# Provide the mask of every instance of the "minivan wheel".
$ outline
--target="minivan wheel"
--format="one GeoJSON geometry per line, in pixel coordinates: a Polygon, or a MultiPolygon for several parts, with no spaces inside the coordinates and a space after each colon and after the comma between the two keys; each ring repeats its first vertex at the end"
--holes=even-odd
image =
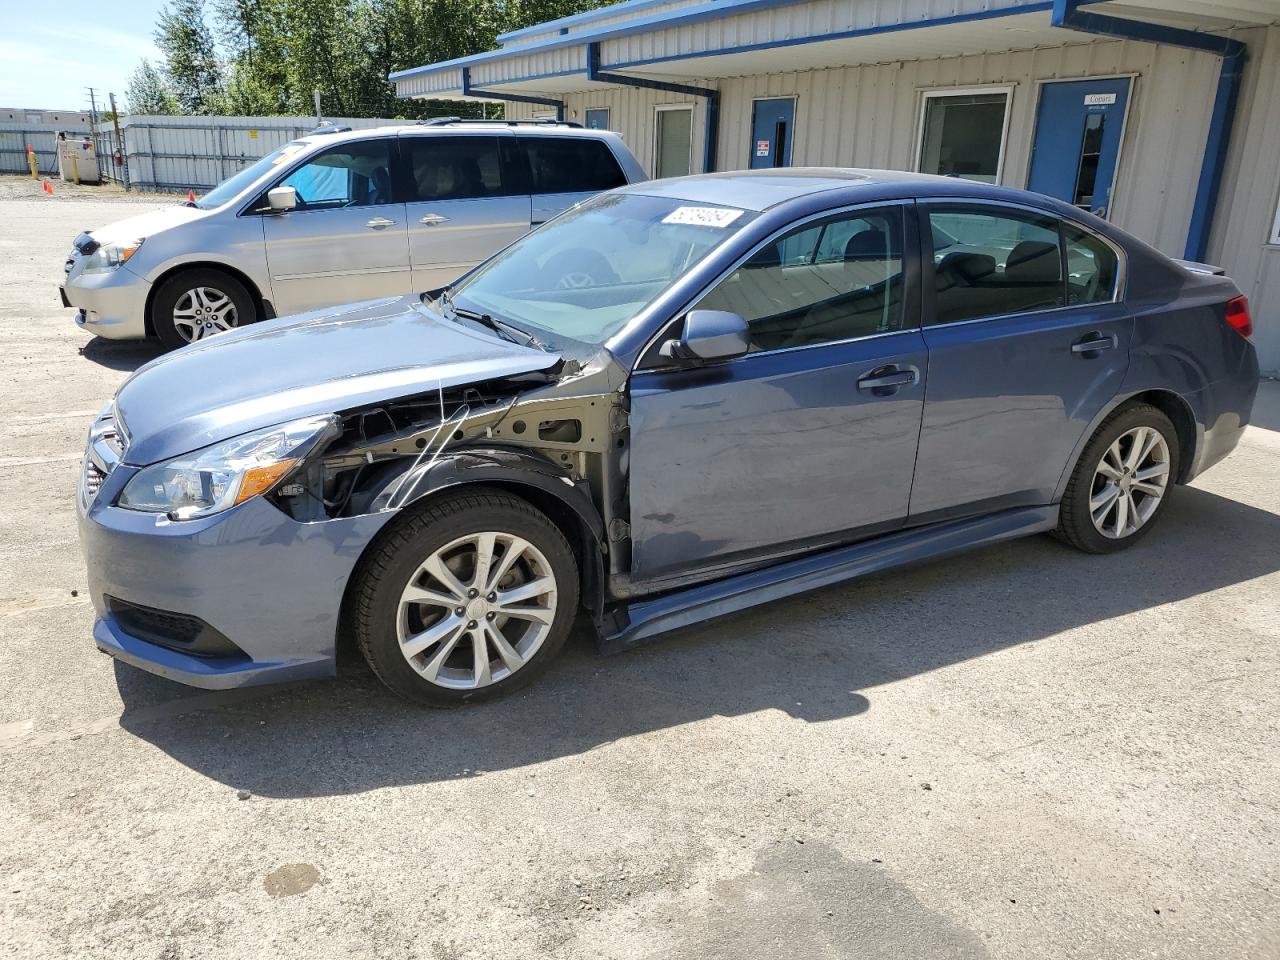
{"type": "Polygon", "coordinates": [[[241,283],[222,271],[211,269],[195,269],[181,272],[166,280],[158,289],[153,299],[151,320],[154,331],[165,346],[172,349],[231,330],[256,318],[253,299],[241,283]]]}
{"type": "Polygon", "coordinates": [[[395,692],[414,702],[432,706],[447,706],[497,697],[528,684],[544,671],[566,640],[578,607],[578,567],[571,548],[557,526],[525,500],[496,490],[479,488],[448,494],[399,519],[362,564],[351,595],[352,622],[360,649],[376,674],[395,692]]]}
{"type": "Polygon", "coordinates": [[[1136,404],[1119,410],[1100,426],[1082,454],[1064,493],[1056,535],[1077,548],[1094,553],[1107,553],[1133,545],[1149,532],[1168,500],[1178,474],[1179,452],[1175,427],[1162,411],[1147,404],[1136,404]]]}

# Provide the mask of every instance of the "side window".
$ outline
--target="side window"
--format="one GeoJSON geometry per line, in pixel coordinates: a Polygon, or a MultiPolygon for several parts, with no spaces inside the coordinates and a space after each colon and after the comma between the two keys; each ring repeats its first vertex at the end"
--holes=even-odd
{"type": "Polygon", "coordinates": [[[1067,267],[1067,302],[1072,305],[1112,301],[1119,272],[1117,256],[1110,246],[1096,237],[1065,222],[1063,228],[1067,267]]]}
{"type": "Polygon", "coordinates": [[[515,188],[511,171],[506,170],[500,157],[499,136],[404,136],[401,141],[407,175],[407,202],[420,202],[469,199],[503,196],[523,192],[515,188]]]}
{"type": "Polygon", "coordinates": [[[1059,235],[1059,222],[1053,218],[980,208],[944,208],[933,208],[929,213],[933,238],[936,295],[934,323],[946,323],[1063,306],[1066,300],[1059,235]]]}
{"type": "Polygon", "coordinates": [[[392,202],[391,159],[391,139],[383,139],[344,143],[320,154],[288,175],[279,185],[293,187],[297,194],[299,209],[329,209],[387,204],[392,202]]]}
{"type": "Polygon", "coordinates": [[[568,137],[530,136],[521,138],[532,171],[534,193],[549,194],[604,191],[626,184],[626,178],[612,152],[603,141],[585,137],[568,137]]]}
{"type": "Polygon", "coordinates": [[[902,210],[892,209],[844,216],[800,228],[763,247],[700,301],[699,308],[732,311],[744,317],[751,327],[751,351],[771,350],[836,341],[900,329],[903,324],[904,271],[902,210]]]}

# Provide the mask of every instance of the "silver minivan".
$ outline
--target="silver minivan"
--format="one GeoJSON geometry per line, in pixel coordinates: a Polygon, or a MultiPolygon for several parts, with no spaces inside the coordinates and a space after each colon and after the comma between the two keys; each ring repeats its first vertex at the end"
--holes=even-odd
{"type": "MultiPolygon", "coordinates": [[[[437,289],[453,281],[537,225],[595,193],[648,178],[618,134],[547,120],[474,122],[448,118],[412,125],[359,130],[324,128],[279,148],[195,200],[83,233],[75,239],[61,293],[64,306],[79,308],[75,322],[96,335],[119,340],[155,336],[172,348],[257,320],[374,298],[437,289]]],[[[560,273],[572,284],[573,271],[560,273]]]]}

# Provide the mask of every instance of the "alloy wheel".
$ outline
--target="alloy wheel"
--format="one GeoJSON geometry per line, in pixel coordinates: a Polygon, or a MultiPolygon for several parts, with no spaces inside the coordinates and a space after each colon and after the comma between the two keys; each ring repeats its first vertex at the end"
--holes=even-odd
{"type": "Polygon", "coordinates": [[[174,306],[172,315],[173,325],[179,336],[186,342],[192,342],[233,329],[238,325],[238,313],[233,300],[224,292],[212,287],[200,286],[187,291],[179,297],[174,306]]]}
{"type": "Polygon", "coordinates": [[[557,586],[552,567],[540,550],[526,539],[499,532],[481,532],[457,539],[433,552],[413,573],[401,595],[397,617],[397,634],[400,651],[412,668],[428,682],[455,689],[479,689],[503,680],[524,666],[540,649],[551,630],[557,607],[557,586]]]}
{"type": "Polygon", "coordinates": [[[1091,488],[1089,507],[1094,525],[1098,532],[1110,539],[1122,539],[1133,534],[1151,519],[1165,496],[1170,478],[1170,455],[1168,445],[1160,430],[1140,425],[1123,433],[1107,448],[1096,468],[1091,488]]]}

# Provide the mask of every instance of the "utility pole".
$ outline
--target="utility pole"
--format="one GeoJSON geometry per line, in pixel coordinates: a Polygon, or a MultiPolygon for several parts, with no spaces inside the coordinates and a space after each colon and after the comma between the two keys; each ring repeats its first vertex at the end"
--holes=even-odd
{"type": "Polygon", "coordinates": [[[127,163],[123,147],[123,141],[120,129],[117,108],[114,93],[108,93],[115,133],[117,155],[126,192],[131,190],[127,168],[127,163]]]}

